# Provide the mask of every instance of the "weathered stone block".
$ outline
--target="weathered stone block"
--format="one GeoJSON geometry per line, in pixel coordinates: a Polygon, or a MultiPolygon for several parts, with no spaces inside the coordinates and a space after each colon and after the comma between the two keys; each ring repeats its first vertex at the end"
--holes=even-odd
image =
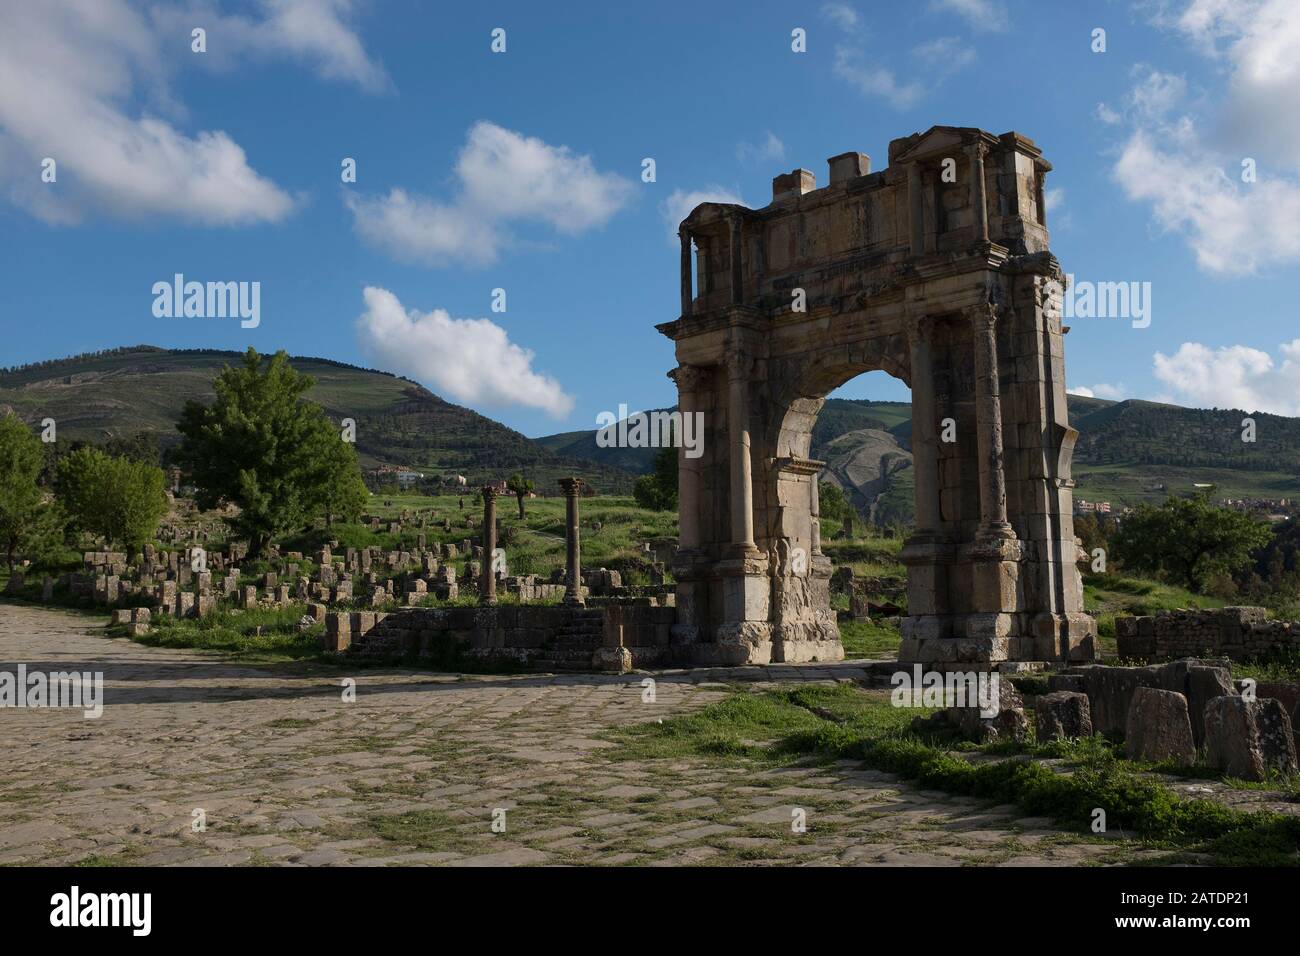
{"type": "Polygon", "coordinates": [[[1170,762],[1185,766],[1195,761],[1195,751],[1187,699],[1177,692],[1150,687],[1139,687],[1135,691],[1130,702],[1125,735],[1126,755],[1131,759],[1156,762],[1170,762]]]}
{"type": "Polygon", "coordinates": [[[1224,696],[1212,699],[1207,706],[1205,716],[1207,756],[1212,765],[1224,771],[1226,775],[1254,781],[1266,780],[1270,769],[1285,773],[1296,773],[1297,757],[1290,718],[1280,701],[1272,698],[1250,701],[1237,696],[1224,696]]]}
{"type": "Polygon", "coordinates": [[[1062,690],[1037,697],[1035,704],[1037,740],[1044,741],[1092,736],[1093,730],[1089,701],[1087,694],[1062,690]]]}

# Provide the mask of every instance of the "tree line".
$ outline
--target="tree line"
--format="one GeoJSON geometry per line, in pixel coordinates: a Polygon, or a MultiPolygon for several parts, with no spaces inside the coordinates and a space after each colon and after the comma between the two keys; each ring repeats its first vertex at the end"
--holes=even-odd
{"type": "MultiPolygon", "coordinates": [[[[293,369],[282,350],[267,362],[250,346],[241,365],[225,367],[213,381],[215,397],[211,404],[188,400],[176,425],[182,441],[172,454],[195,489],[196,505],[204,510],[234,505],[236,514],[226,519],[233,534],[249,541],[250,556],[257,557],[275,537],[305,528],[314,518],[356,520],[369,498],[355,450],[317,404],[304,398],[314,381],[293,369]]],[[[132,554],[153,538],[168,509],[165,474],[157,462],[157,450],[138,437],[101,448],[86,445],[52,457],[38,437],[13,414],[0,418],[0,544],[10,571],[21,557],[40,565],[55,562],[58,551],[74,545],[82,533],[94,534],[132,554]]]]}

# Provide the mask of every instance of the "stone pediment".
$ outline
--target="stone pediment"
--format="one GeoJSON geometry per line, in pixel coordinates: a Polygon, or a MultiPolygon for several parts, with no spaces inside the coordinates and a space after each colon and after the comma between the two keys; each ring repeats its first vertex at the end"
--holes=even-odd
{"type": "Polygon", "coordinates": [[[935,126],[923,133],[917,134],[903,141],[904,145],[891,156],[890,162],[907,162],[928,158],[934,155],[949,153],[970,143],[979,137],[988,135],[978,128],[935,126]]]}

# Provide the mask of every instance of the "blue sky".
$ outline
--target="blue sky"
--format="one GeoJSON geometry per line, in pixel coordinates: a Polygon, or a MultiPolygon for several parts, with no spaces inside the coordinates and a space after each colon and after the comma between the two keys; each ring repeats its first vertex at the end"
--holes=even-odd
{"type": "MultiPolygon", "coordinates": [[[[1151,282],[1151,324],[1140,330],[1124,319],[1073,320],[1066,351],[1070,388],[1099,395],[1300,414],[1300,275],[1300,5],[1284,0],[1029,3],[1018,0],[917,0],[907,3],[496,3],[489,10],[408,0],[151,3],[0,0],[0,312],[4,366],[128,344],[263,350],[322,356],[397,372],[531,435],[595,426],[599,411],[671,405],[672,344],[652,328],[678,313],[678,251],[670,227],[701,197],[767,204],[772,175],[803,166],[825,183],[827,156],[859,149],[884,168],[889,140],[941,124],[1019,131],[1035,140],[1056,169],[1048,178],[1053,251],[1077,280],[1151,282]],[[245,330],[236,319],[155,318],[151,287],[180,271],[188,280],[261,282],[261,325],[245,330]],[[793,28],[807,30],[807,53],[791,52],[793,28]],[[357,160],[357,182],[340,181],[343,158],[357,160]],[[206,29],[207,53],[191,51],[193,27],[206,29]],[[43,158],[56,159],[57,181],[41,182],[43,158]],[[506,30],[506,52],[491,52],[492,29],[506,30]],[[1255,159],[1257,181],[1241,182],[1242,159],[1255,159]],[[656,182],[641,182],[643,158],[656,160],[656,182]],[[491,311],[494,288],[506,290],[506,312],[491,311]],[[1105,52],[1092,52],[1094,29],[1105,29],[1105,52]]],[[[907,399],[905,387],[879,372],[845,385],[844,396],[907,399]]]]}

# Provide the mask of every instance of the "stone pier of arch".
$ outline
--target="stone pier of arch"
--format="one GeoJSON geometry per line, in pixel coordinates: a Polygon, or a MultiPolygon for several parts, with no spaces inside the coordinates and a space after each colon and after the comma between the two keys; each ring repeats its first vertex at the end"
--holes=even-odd
{"type": "Polygon", "coordinates": [[[1072,519],[1071,455],[1077,434],[1067,420],[1062,324],[1052,289],[1065,278],[1048,245],[1043,183],[1051,167],[1031,140],[1015,132],[996,136],[975,128],[938,127],[890,143],[888,168],[872,173],[867,155],[849,152],[829,159],[829,184],[817,189],[813,173],[800,169],[774,178],[772,203],[760,209],[725,203],[700,204],[681,224],[681,315],[657,328],[675,342],[679,410],[704,417],[703,455],[679,458],[680,545],[673,568],[677,583],[676,655],[697,665],[838,660],[844,656],[829,592],[831,564],[820,548],[817,484],[824,463],[810,458],[812,428],[827,393],[864,371],[883,370],[910,385],[917,526],[900,554],[908,572],[908,616],[903,620],[900,659],[939,667],[1092,660],[1095,654],[1096,623],[1085,614],[1072,519]]]}

